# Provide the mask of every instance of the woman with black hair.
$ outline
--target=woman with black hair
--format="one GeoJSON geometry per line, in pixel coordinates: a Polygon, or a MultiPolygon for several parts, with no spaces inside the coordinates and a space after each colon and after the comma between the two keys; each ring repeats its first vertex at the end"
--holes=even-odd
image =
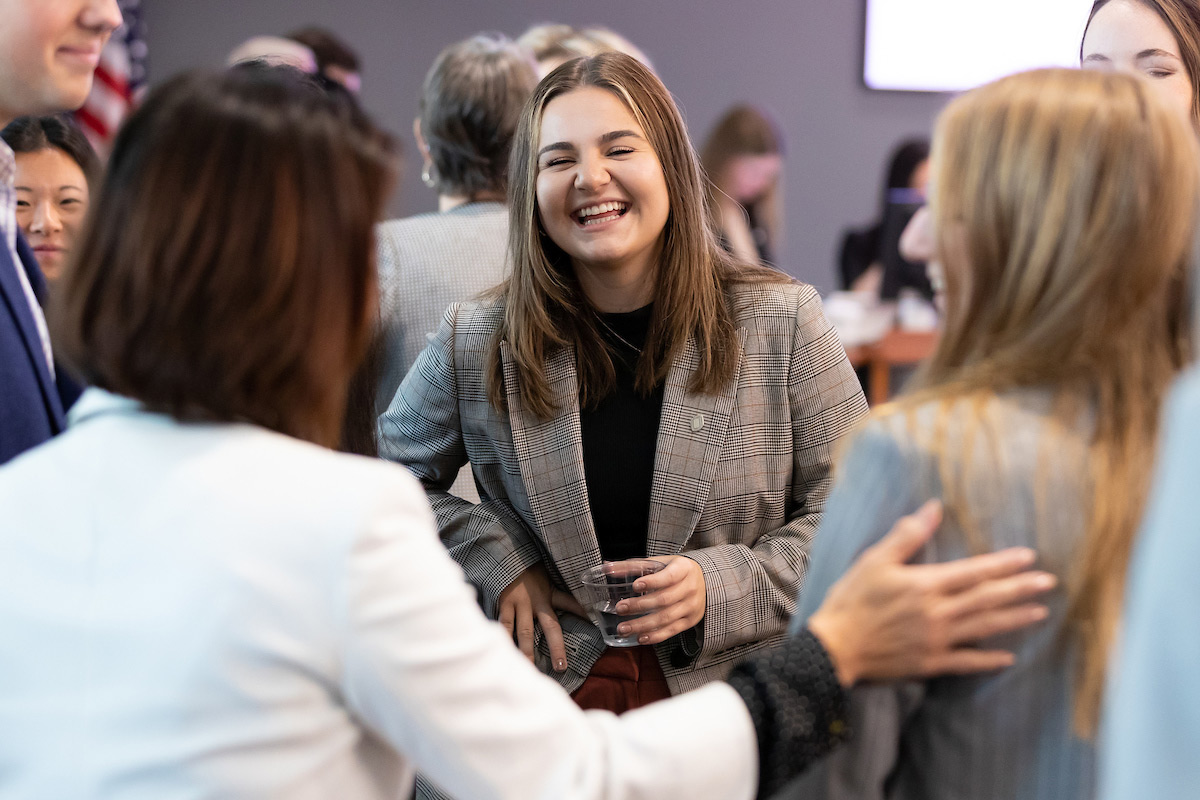
{"type": "Polygon", "coordinates": [[[17,118],[0,132],[0,137],[15,154],[16,220],[37,258],[40,268],[49,281],[56,280],[72,248],[88,209],[91,186],[97,182],[101,169],[100,161],[84,134],[68,119],[58,116],[17,118]]]}

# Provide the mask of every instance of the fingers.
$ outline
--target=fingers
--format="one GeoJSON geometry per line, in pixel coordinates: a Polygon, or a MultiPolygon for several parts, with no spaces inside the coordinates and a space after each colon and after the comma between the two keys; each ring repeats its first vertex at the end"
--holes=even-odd
{"type": "Polygon", "coordinates": [[[968,615],[1014,605],[1028,600],[1055,587],[1057,579],[1053,574],[1041,571],[1021,573],[1007,578],[988,580],[965,590],[946,600],[943,609],[947,619],[961,619],[968,615]]]}
{"type": "Polygon", "coordinates": [[[514,636],[514,620],[516,603],[510,599],[506,598],[501,598],[498,620],[506,630],[511,640],[514,636]]]}
{"type": "Polygon", "coordinates": [[[685,579],[689,573],[688,565],[681,558],[673,557],[667,563],[666,567],[658,572],[638,578],[633,587],[635,591],[649,594],[674,585],[685,579]]]}
{"type": "Polygon", "coordinates": [[[619,623],[618,630],[622,635],[637,634],[647,634],[672,624],[683,616],[676,605],[662,611],[619,623]]]}
{"type": "Polygon", "coordinates": [[[534,620],[531,604],[526,600],[517,600],[515,611],[515,630],[516,640],[519,648],[530,661],[534,661],[534,645],[535,641],[534,620]]]}
{"type": "Polygon", "coordinates": [[[1029,548],[1018,547],[940,564],[930,565],[921,568],[932,577],[932,587],[936,590],[945,593],[954,593],[968,589],[984,581],[1006,577],[1026,569],[1036,561],[1036,552],[1029,548]]]}
{"type": "Polygon", "coordinates": [[[904,563],[911,559],[932,536],[942,521],[942,506],[939,500],[929,500],[913,514],[900,519],[886,536],[867,551],[874,557],[882,558],[897,563],[904,563]]]}
{"type": "Polygon", "coordinates": [[[1019,606],[973,614],[952,624],[947,632],[948,644],[957,645],[976,641],[1029,626],[1045,619],[1048,614],[1048,608],[1032,603],[1019,606]]]}
{"type": "Polygon", "coordinates": [[[660,643],[692,627],[685,619],[679,619],[673,623],[645,634],[639,635],[638,642],[642,645],[651,645],[660,643]]]}
{"type": "Polygon", "coordinates": [[[551,604],[554,609],[567,613],[571,613],[584,619],[588,619],[588,614],[586,610],[576,599],[572,594],[553,588],[551,596],[551,604]]]}
{"type": "Polygon", "coordinates": [[[567,668],[565,646],[562,632],[555,611],[548,606],[537,611],[536,617],[545,637],[551,660],[552,667],[555,671],[562,672],[567,668]]]}
{"type": "Polygon", "coordinates": [[[926,676],[941,675],[960,675],[999,670],[1011,666],[1015,661],[1013,654],[1006,651],[988,651],[969,648],[951,651],[930,659],[922,675],[926,676]]]}
{"type": "Polygon", "coordinates": [[[616,607],[617,613],[623,615],[641,614],[667,608],[681,601],[688,593],[681,583],[675,583],[664,589],[640,597],[630,598],[620,601],[616,607]]]}

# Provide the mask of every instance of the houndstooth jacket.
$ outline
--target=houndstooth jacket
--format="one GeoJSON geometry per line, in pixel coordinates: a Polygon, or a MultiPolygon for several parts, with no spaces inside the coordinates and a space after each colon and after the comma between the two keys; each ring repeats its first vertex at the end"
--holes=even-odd
{"type": "MultiPolygon", "coordinates": [[[[671,690],[676,694],[724,677],[736,660],[782,637],[792,613],[829,487],[829,465],[837,441],[864,417],[867,406],[855,375],[812,287],[798,284],[760,284],[735,287],[732,297],[741,352],[734,378],[716,395],[693,394],[686,386],[700,358],[692,340],[666,378],[656,454],[647,543],[648,557],[684,553],[702,566],[707,591],[705,616],[699,626],[655,647],[671,690]]],[[[588,503],[583,463],[574,350],[565,347],[547,356],[546,371],[559,411],[544,421],[523,409],[516,370],[506,343],[500,344],[508,411],[499,411],[487,401],[486,381],[488,349],[504,313],[498,303],[451,305],[434,340],[418,359],[380,420],[381,455],[408,466],[426,487],[445,543],[476,589],[483,609],[494,619],[501,592],[527,568],[541,562],[559,588],[578,593],[582,572],[601,561],[588,503]],[[483,501],[473,505],[445,492],[460,466],[469,460],[483,501]]],[[[561,615],[569,667],[562,675],[551,672],[544,642],[539,643],[538,665],[571,692],[580,685],[605,648],[598,630],[587,620],[561,615]]]]}

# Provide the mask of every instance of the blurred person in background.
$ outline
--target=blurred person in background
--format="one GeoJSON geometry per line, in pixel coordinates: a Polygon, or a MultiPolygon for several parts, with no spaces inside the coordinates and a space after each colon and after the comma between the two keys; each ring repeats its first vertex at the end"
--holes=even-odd
{"type": "Polygon", "coordinates": [[[850,442],[820,530],[796,623],[819,605],[828,586],[896,517],[931,496],[944,499],[948,522],[920,559],[938,561],[997,546],[1036,546],[1042,567],[1063,577],[1064,590],[1050,596],[1048,624],[1029,635],[981,641],[981,645],[1016,649],[1019,668],[977,678],[945,679],[854,692],[850,718],[864,735],[795,787],[789,797],[1047,800],[1090,800],[1096,793],[1095,737],[1110,650],[1116,641],[1126,567],[1147,497],[1157,444],[1161,402],[1188,353],[1174,332],[1189,325],[1176,294],[1189,258],[1200,195],[1200,147],[1185,117],[1141,78],[1074,70],[1045,70],[1011,76],[964,95],[944,110],[935,128],[931,208],[913,221],[943,284],[945,324],[935,352],[904,396],[880,410],[850,442]]]}
{"type": "Polygon", "coordinates": [[[517,44],[527,51],[536,63],[539,79],[567,61],[581,57],[590,57],[603,52],[620,52],[635,58],[652,70],[653,66],[647,56],[627,39],[611,29],[595,26],[580,28],[563,24],[546,23],[531,27],[517,39],[517,44]]]}
{"type": "Polygon", "coordinates": [[[730,109],[717,122],[701,150],[702,164],[709,180],[709,202],[723,246],[741,261],[773,265],[783,211],[780,178],[784,153],[783,137],[776,123],[764,110],[743,104],[730,109]]]}
{"type": "MultiPolygon", "coordinates": [[[[505,36],[483,33],[445,48],[434,62],[423,83],[414,133],[423,162],[421,179],[438,194],[438,211],[382,223],[377,232],[380,279],[380,373],[374,392],[375,414],[386,410],[409,369],[435,332],[449,304],[467,300],[500,283],[505,275],[508,214],[505,204],[510,151],[520,112],[538,80],[528,55],[505,36]]],[[[470,499],[478,499],[468,468],[456,485],[456,492],[470,499]]]]}
{"type": "Polygon", "coordinates": [[[67,258],[72,251],[89,205],[91,189],[99,179],[101,168],[99,159],[85,136],[73,122],[62,116],[20,117],[2,129],[0,137],[16,155],[16,219],[47,280],[53,282],[57,279],[67,258]]]}
{"type": "Polygon", "coordinates": [[[377,230],[383,338],[385,342],[383,373],[377,392],[377,409],[386,410],[402,380],[435,331],[447,307],[453,302],[466,300],[503,281],[509,216],[505,205],[510,151],[520,112],[537,82],[532,62],[513,42],[498,34],[481,34],[447,47],[434,62],[423,83],[414,133],[423,162],[421,179],[437,193],[438,211],[383,223],[377,230]]]}
{"type": "Polygon", "coordinates": [[[607,800],[650,796],[749,799],[760,776],[763,794],[837,741],[844,688],[856,682],[1011,665],[1011,654],[966,647],[974,638],[1037,620],[1040,608],[1027,602],[1045,576],[1019,574],[1034,554],[1015,550],[949,566],[903,566],[938,524],[937,507],[926,508],[865,556],[806,632],[718,684],[623,719],[583,712],[521,657],[498,626],[488,623],[436,535],[427,502],[411,475],[380,461],[335,453],[347,384],[372,333],[376,305],[372,231],[395,171],[386,137],[293,69],[259,68],[180,76],[152,92],[118,137],[95,214],[61,280],[51,316],[65,352],[92,384],[63,436],[0,467],[0,629],[0,795],[7,797],[147,797],[398,798],[407,791],[414,763],[471,799],[543,797],[607,800]],[[297,189],[326,182],[342,201],[330,215],[326,195],[297,189]]]}
{"type": "Polygon", "coordinates": [[[879,216],[868,228],[848,231],[843,238],[839,258],[841,287],[850,291],[866,292],[884,299],[896,299],[902,287],[915,288],[928,298],[932,298],[933,291],[925,272],[925,263],[908,261],[901,254],[899,244],[902,233],[917,209],[925,203],[929,178],[929,141],[923,138],[903,141],[896,146],[889,159],[884,179],[879,216]]]}
{"type": "MultiPolygon", "coordinates": [[[[77,388],[57,367],[41,303],[46,287],[35,257],[16,226],[15,158],[9,146],[0,146],[0,285],[0,464],[58,434],[65,426],[65,412],[77,388]]],[[[49,114],[80,107],[90,91],[101,50],[123,18],[115,0],[0,0],[0,107],[0,124],[7,125],[20,116],[49,114]]]]}
{"type": "Polygon", "coordinates": [[[232,66],[244,63],[260,61],[273,66],[288,66],[307,74],[316,74],[318,70],[316,55],[306,46],[291,39],[275,36],[264,35],[253,37],[241,43],[231,51],[227,58],[227,65],[232,66]]]}
{"type": "Polygon", "coordinates": [[[355,50],[329,30],[315,26],[311,26],[291,32],[286,37],[307,47],[314,54],[318,74],[341,85],[354,94],[361,92],[361,59],[355,50]]]}

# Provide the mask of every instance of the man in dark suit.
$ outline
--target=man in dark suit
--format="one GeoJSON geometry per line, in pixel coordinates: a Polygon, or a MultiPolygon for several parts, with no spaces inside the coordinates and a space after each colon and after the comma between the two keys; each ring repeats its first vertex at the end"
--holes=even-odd
{"type": "MultiPolygon", "coordinates": [[[[0,143],[0,464],[52,437],[65,427],[64,409],[72,397],[55,365],[40,299],[46,286],[34,257],[22,238],[15,223],[14,158],[8,147],[0,143]]],[[[122,19],[116,0],[0,0],[0,127],[22,115],[47,114],[80,107],[89,92],[101,49],[122,19]]]]}

